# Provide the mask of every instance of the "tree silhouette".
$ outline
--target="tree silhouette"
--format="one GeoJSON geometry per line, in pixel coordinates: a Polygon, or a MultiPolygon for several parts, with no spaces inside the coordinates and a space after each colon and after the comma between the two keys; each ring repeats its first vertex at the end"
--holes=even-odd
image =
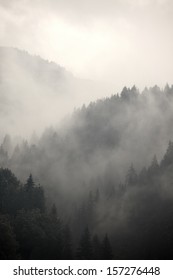
{"type": "Polygon", "coordinates": [[[65,260],[72,260],[73,258],[72,240],[71,231],[68,225],[66,225],[63,229],[62,236],[63,234],[63,243],[62,254],[62,258],[65,260]]]}
{"type": "Polygon", "coordinates": [[[111,260],[113,257],[113,255],[109,239],[107,235],[108,234],[106,234],[103,240],[102,247],[102,259],[107,260],[111,260]]]}
{"type": "Polygon", "coordinates": [[[35,184],[33,180],[32,174],[30,174],[28,178],[26,183],[26,187],[27,191],[32,190],[32,188],[33,188],[35,184]]]}
{"type": "Polygon", "coordinates": [[[132,186],[136,185],[137,183],[137,175],[135,170],[133,166],[133,165],[132,163],[129,169],[126,177],[126,181],[127,185],[132,186]]]}
{"type": "Polygon", "coordinates": [[[98,234],[94,235],[92,242],[93,252],[93,258],[94,260],[98,260],[102,258],[102,249],[100,241],[97,235],[98,234]]]}
{"type": "Polygon", "coordinates": [[[83,233],[81,237],[81,238],[77,252],[77,259],[90,260],[92,259],[92,245],[90,233],[88,228],[86,228],[83,233]]]}

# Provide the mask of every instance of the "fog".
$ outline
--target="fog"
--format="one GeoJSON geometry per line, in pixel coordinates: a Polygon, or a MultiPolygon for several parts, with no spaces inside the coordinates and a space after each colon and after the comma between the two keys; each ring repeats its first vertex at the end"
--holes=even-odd
{"type": "MultiPolygon", "coordinates": [[[[11,96],[5,98],[12,102],[10,116],[7,109],[8,128],[6,132],[14,134],[14,126],[17,134],[27,136],[36,130],[40,133],[46,126],[54,125],[73,111],[74,107],[79,107],[92,101],[120,92],[124,86],[131,87],[135,84],[141,91],[146,86],[152,86],[156,84],[163,88],[167,83],[171,84],[173,67],[172,54],[173,41],[172,30],[172,1],[145,1],[139,0],[131,1],[127,0],[119,1],[74,1],[38,1],[19,0],[7,1],[0,0],[0,45],[11,47],[26,51],[31,55],[39,56],[40,60],[31,57],[30,61],[22,55],[7,54],[1,63],[1,69],[5,63],[6,70],[2,77],[12,92],[11,96]],[[39,79],[41,58],[48,62],[53,62],[66,71],[68,78],[59,84],[47,77],[47,83],[43,82],[43,73],[42,80],[39,79]],[[29,68],[31,61],[38,72],[35,76],[29,68]],[[47,110],[43,109],[47,104],[47,110]],[[27,132],[25,122],[27,125],[27,132]]],[[[56,68],[55,64],[49,65],[44,63],[44,75],[51,75],[51,67],[56,68]]]]}
{"type": "Polygon", "coordinates": [[[95,99],[95,92],[105,93],[106,89],[98,83],[88,80],[80,79],[75,77],[64,68],[52,62],[45,60],[38,56],[30,56],[27,52],[12,48],[0,47],[0,54],[1,63],[0,68],[0,82],[1,117],[0,128],[2,137],[7,133],[8,133],[14,136],[21,136],[29,139],[33,132],[39,135],[49,126],[57,126],[74,111],[74,107],[79,107],[83,105],[84,99],[86,104],[95,99]],[[87,96],[88,92],[93,93],[93,96],[87,96]]]}
{"type": "MultiPolygon", "coordinates": [[[[0,11],[1,15],[1,27],[0,44],[16,47],[29,51],[30,53],[39,55],[45,59],[54,61],[69,70],[78,77],[107,82],[111,85],[112,91],[120,92],[124,85],[132,87],[134,83],[139,89],[156,84],[163,86],[167,83],[171,83],[172,73],[172,16],[172,4],[171,0],[167,0],[143,1],[139,0],[131,1],[127,0],[119,1],[77,1],[24,1],[20,0],[12,1],[4,1],[0,0],[1,7],[0,11]]],[[[99,98],[99,91],[95,95],[99,98]]],[[[85,96],[83,100],[85,103],[85,96]]]]}
{"type": "MultiPolygon", "coordinates": [[[[167,258],[172,258],[171,250],[165,253],[165,246],[169,248],[172,231],[172,201],[173,197],[172,182],[173,152],[173,133],[172,126],[173,118],[172,114],[173,106],[173,86],[166,85],[163,91],[157,86],[144,90],[141,94],[135,86],[130,89],[125,87],[119,95],[113,95],[109,98],[102,99],[76,110],[59,128],[49,128],[39,137],[33,137],[29,142],[22,140],[17,142],[10,136],[5,137],[0,148],[0,165],[4,168],[9,168],[24,183],[24,199],[27,199],[27,193],[32,196],[35,188],[36,192],[38,187],[43,186],[46,199],[46,211],[50,211],[51,205],[55,204],[58,212],[58,217],[70,226],[73,234],[73,240],[75,249],[86,226],[88,227],[92,235],[97,234],[101,239],[107,232],[111,239],[113,251],[119,259],[167,258]],[[30,191],[26,189],[26,179],[31,172],[33,176],[35,185],[30,191]]],[[[15,209],[19,207],[20,203],[15,205],[15,209]]],[[[24,209],[31,206],[25,205],[24,209]]],[[[31,218],[35,213],[31,212],[31,218]]]]}
{"type": "MultiPolygon", "coordinates": [[[[53,62],[67,71],[68,81],[63,81],[60,85],[52,86],[57,82],[47,78],[47,83],[39,79],[39,64],[41,60],[31,58],[30,60],[18,55],[17,61],[15,56],[6,55],[7,63],[3,58],[4,65],[10,63],[5,72],[10,80],[17,80],[11,82],[12,96],[9,100],[13,101],[11,116],[6,115],[11,124],[6,126],[10,127],[7,132],[15,133],[13,127],[15,126],[17,134],[27,135],[26,125],[22,124],[21,120],[27,124],[29,135],[35,130],[43,131],[43,127],[56,124],[57,119],[61,119],[72,112],[74,108],[106,96],[120,92],[124,86],[131,87],[135,84],[141,91],[146,86],[150,87],[156,84],[163,88],[167,83],[171,84],[173,68],[172,53],[173,42],[172,29],[172,1],[130,1],[126,0],[120,1],[60,1],[30,1],[26,0],[4,1],[0,0],[0,45],[11,47],[26,51],[31,55],[36,55],[48,62],[53,62]],[[38,71],[37,75],[31,74],[32,69],[27,68],[31,61],[38,71]],[[43,109],[47,103],[47,110],[43,109]],[[23,59],[28,61],[23,64],[23,59]],[[25,98],[22,92],[25,91],[25,98]],[[24,97],[22,102],[21,95],[24,97]]],[[[44,72],[49,76],[50,67],[44,63],[44,72]]],[[[10,81],[3,76],[6,82],[10,81]]],[[[52,64],[53,69],[56,64],[52,64]]]]}
{"type": "MultiPolygon", "coordinates": [[[[5,218],[6,232],[11,232],[12,248],[12,258],[38,258],[49,252],[49,258],[61,259],[66,255],[59,245],[62,241],[69,245],[62,229],[66,223],[71,229],[73,241],[73,249],[76,251],[84,232],[89,240],[90,233],[102,239],[107,232],[113,245],[109,244],[106,236],[107,254],[105,258],[112,259],[111,248],[115,259],[156,259],[173,258],[172,242],[173,226],[172,218],[173,182],[172,174],[173,170],[173,88],[172,83],[173,63],[172,50],[173,46],[172,23],[173,3],[169,0],[121,0],[82,1],[38,0],[34,1],[24,0],[5,1],[0,0],[0,227],[4,227],[5,218]],[[26,228],[31,230],[31,246],[27,245],[28,236],[22,237],[22,232],[28,232],[26,228]],[[51,245],[46,250],[43,244],[51,245]]],[[[103,246],[99,245],[102,252],[97,255],[85,252],[88,245],[76,252],[74,258],[86,259],[103,258],[103,246]]]]}

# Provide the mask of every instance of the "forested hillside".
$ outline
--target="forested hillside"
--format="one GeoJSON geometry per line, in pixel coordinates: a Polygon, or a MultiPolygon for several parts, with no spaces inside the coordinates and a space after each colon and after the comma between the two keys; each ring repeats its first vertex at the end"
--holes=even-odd
{"type": "MultiPolygon", "coordinates": [[[[71,206],[71,215],[68,221],[64,221],[57,211],[58,207],[46,200],[43,189],[40,185],[36,185],[31,174],[24,185],[20,183],[13,173],[7,169],[0,169],[0,227],[1,231],[0,240],[0,258],[3,259],[173,259],[172,249],[173,219],[173,193],[172,189],[173,177],[173,143],[170,141],[167,151],[159,165],[155,156],[149,168],[143,168],[140,173],[136,173],[135,169],[131,166],[123,183],[116,188],[112,185],[111,192],[106,193],[106,184],[104,190],[100,188],[100,184],[93,185],[93,189],[83,198],[82,203],[79,200],[74,207],[71,206]]],[[[65,203],[62,210],[66,211],[65,203]]]]}
{"type": "MultiPolygon", "coordinates": [[[[104,259],[113,257],[108,237],[106,234],[101,244],[99,243],[99,239],[96,234],[92,239],[87,225],[81,236],[81,238],[78,242],[78,247],[74,247],[72,241],[72,233],[69,225],[63,223],[63,222],[58,215],[56,207],[53,203],[52,207],[47,209],[45,206],[45,200],[43,188],[39,185],[35,185],[31,173],[27,180],[26,184],[22,185],[11,171],[7,169],[0,169],[0,250],[0,259],[69,259],[78,258],[83,259],[100,258],[104,259]]],[[[78,234],[78,232],[73,232],[73,234],[78,234]]]]}
{"type": "Polygon", "coordinates": [[[7,134],[3,139],[0,150],[0,164],[2,168],[0,173],[1,213],[2,240],[1,244],[9,243],[9,251],[1,250],[3,258],[13,258],[32,259],[47,258],[63,259],[70,258],[79,259],[172,259],[173,209],[173,192],[172,188],[173,178],[173,132],[172,128],[173,116],[173,88],[167,85],[163,91],[157,85],[140,93],[135,86],[131,89],[125,88],[121,93],[98,101],[75,111],[63,124],[58,130],[54,128],[47,129],[41,137],[32,137],[31,141],[21,140],[17,142],[7,134]],[[17,176],[19,180],[12,174],[10,170],[17,176]],[[25,179],[31,174],[25,184],[25,179]]]}

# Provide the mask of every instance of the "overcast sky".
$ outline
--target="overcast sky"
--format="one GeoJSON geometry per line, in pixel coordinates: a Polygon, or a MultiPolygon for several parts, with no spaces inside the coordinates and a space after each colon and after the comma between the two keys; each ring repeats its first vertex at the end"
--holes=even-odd
{"type": "Polygon", "coordinates": [[[156,84],[163,86],[167,83],[173,84],[172,74],[173,70],[173,0],[79,0],[0,0],[0,45],[17,47],[26,50],[32,54],[37,54],[48,60],[52,60],[63,66],[79,77],[109,82],[117,92],[125,85],[129,86],[136,84],[139,88],[156,84]]]}

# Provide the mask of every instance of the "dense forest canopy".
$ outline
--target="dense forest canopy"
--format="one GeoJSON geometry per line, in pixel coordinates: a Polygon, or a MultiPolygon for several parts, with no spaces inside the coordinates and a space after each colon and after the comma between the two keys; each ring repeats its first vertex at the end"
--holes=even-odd
{"type": "Polygon", "coordinates": [[[0,0],[0,259],[31,260],[37,259],[72,260],[127,260],[135,259],[140,260],[173,259],[173,73],[173,0],[90,0],[86,1],[76,0],[12,0],[0,0]]]}
{"type": "Polygon", "coordinates": [[[173,86],[166,85],[163,91],[157,86],[147,89],[140,93],[136,87],[124,88],[121,93],[95,102],[75,110],[73,114],[64,122],[62,127],[58,129],[52,127],[48,129],[40,136],[34,136],[30,141],[22,140],[17,142],[9,135],[5,135],[0,148],[0,225],[2,229],[1,242],[1,247],[8,243],[8,249],[1,248],[1,258],[43,259],[113,259],[166,259],[173,258],[172,248],[173,220],[173,192],[172,188],[173,178],[173,132],[172,127],[173,117],[172,113],[173,105],[173,86]]]}

